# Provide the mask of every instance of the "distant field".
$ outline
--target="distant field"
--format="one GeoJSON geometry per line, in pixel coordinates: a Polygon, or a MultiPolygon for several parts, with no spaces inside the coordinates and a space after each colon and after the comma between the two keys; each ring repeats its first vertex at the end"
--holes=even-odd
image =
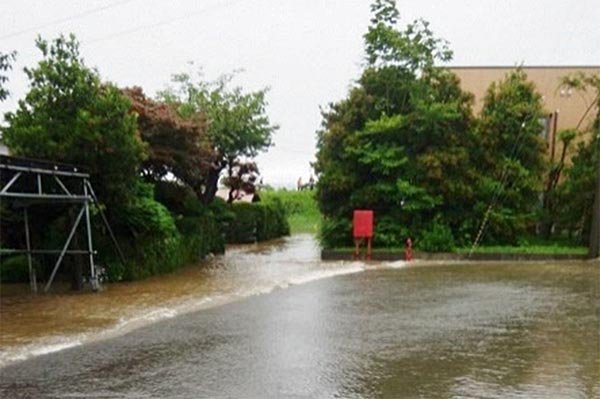
{"type": "Polygon", "coordinates": [[[291,234],[306,233],[318,234],[321,222],[321,215],[318,209],[316,201],[314,197],[315,191],[307,191],[270,190],[259,193],[264,200],[275,198],[281,199],[288,213],[288,219],[290,226],[291,234]]]}

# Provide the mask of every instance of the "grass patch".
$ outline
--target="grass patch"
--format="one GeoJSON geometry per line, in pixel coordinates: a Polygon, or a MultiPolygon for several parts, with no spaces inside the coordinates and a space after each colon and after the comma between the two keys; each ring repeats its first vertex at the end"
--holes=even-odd
{"type": "Polygon", "coordinates": [[[318,208],[315,196],[315,191],[290,191],[284,189],[280,190],[270,190],[260,192],[260,196],[266,201],[273,198],[278,198],[283,204],[286,210],[291,234],[306,233],[317,234],[320,228],[322,218],[318,208]]]}
{"type": "MultiPolygon", "coordinates": [[[[516,246],[481,246],[475,249],[474,253],[482,253],[486,254],[490,253],[509,254],[533,254],[556,255],[560,254],[577,255],[586,255],[589,248],[578,246],[552,245],[538,245],[516,246]]],[[[458,253],[469,253],[471,249],[470,247],[466,248],[459,248],[454,251],[458,253]]]]}
{"type": "MultiPolygon", "coordinates": [[[[551,239],[546,239],[534,236],[520,238],[518,245],[482,245],[475,249],[474,253],[481,253],[485,254],[489,253],[512,254],[526,254],[557,255],[562,254],[569,255],[586,255],[588,252],[588,248],[584,246],[578,245],[571,241],[566,237],[554,237],[551,239]]],[[[459,248],[453,251],[459,253],[469,253],[472,247],[470,247],[459,248]]]]}
{"type": "MultiPolygon", "coordinates": [[[[477,248],[473,253],[490,254],[526,254],[549,255],[586,255],[589,249],[585,247],[563,246],[558,245],[530,246],[499,246],[482,246],[477,248]]],[[[383,247],[375,247],[371,250],[375,253],[404,253],[405,248],[391,247],[387,248],[383,247]]],[[[457,248],[452,251],[447,251],[450,253],[469,254],[471,247],[466,248],[457,248]]],[[[329,250],[345,252],[354,252],[354,247],[341,247],[337,248],[331,248],[329,250]]],[[[366,251],[366,244],[361,245],[361,251],[366,251]]],[[[420,250],[414,249],[417,252],[428,252],[420,250]]]]}

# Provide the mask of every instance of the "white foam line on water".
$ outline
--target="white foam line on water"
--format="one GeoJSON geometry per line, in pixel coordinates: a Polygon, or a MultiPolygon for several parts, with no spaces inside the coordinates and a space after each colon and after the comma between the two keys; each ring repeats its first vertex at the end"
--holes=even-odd
{"type": "Polygon", "coordinates": [[[68,337],[64,336],[57,336],[46,338],[45,343],[34,343],[18,346],[4,348],[0,350],[0,368],[16,362],[25,360],[29,358],[48,354],[56,352],[81,345],[83,342],[80,334],[68,337]]]}
{"type": "Polygon", "coordinates": [[[75,340],[75,341],[52,344],[39,347],[32,349],[32,356],[38,356],[47,354],[60,351],[66,349],[80,345],[82,341],[75,340]]]}
{"type": "Polygon", "coordinates": [[[288,283],[291,285],[299,285],[314,281],[337,276],[344,275],[353,274],[361,272],[366,270],[366,266],[364,264],[357,262],[353,262],[343,269],[318,270],[311,272],[306,275],[289,278],[288,283]]]}
{"type": "Polygon", "coordinates": [[[405,268],[409,266],[410,264],[410,262],[404,261],[400,260],[402,261],[385,262],[381,265],[388,268],[398,269],[401,268],[405,268]]]}
{"type": "Polygon", "coordinates": [[[112,326],[100,331],[93,331],[65,336],[48,336],[28,344],[0,348],[0,368],[34,357],[48,354],[75,347],[92,342],[111,338],[128,333],[141,327],[188,313],[218,306],[253,296],[267,294],[277,289],[285,289],[290,287],[337,276],[359,273],[372,268],[361,262],[344,262],[343,266],[336,262],[329,265],[336,267],[314,270],[301,275],[289,277],[279,281],[275,280],[266,286],[250,288],[220,295],[189,299],[170,307],[160,307],[138,310],[135,315],[122,317],[112,326]]]}

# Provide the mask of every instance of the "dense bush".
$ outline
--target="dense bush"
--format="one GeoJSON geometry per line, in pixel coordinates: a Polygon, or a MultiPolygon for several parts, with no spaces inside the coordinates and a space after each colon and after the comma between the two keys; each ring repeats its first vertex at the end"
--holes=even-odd
{"type": "Polygon", "coordinates": [[[408,235],[414,237],[429,226],[437,215],[443,215],[443,223],[457,230],[461,229],[467,215],[471,213],[475,202],[474,188],[477,176],[477,170],[470,155],[477,146],[477,139],[471,126],[473,96],[461,90],[458,78],[450,72],[433,66],[435,60],[446,60],[449,56],[444,45],[419,21],[403,31],[398,30],[394,7],[380,9],[381,3],[374,3],[372,24],[365,39],[369,63],[346,99],[331,105],[323,114],[323,129],[318,132],[318,150],[315,168],[320,177],[317,186],[317,200],[326,220],[322,237],[324,246],[352,245],[350,230],[341,229],[344,224],[349,225],[353,208],[372,209],[376,214],[375,245],[388,246],[402,245],[408,235]]]}
{"type": "Polygon", "coordinates": [[[481,220],[488,207],[492,204],[485,239],[488,243],[505,243],[514,244],[519,237],[527,233],[528,228],[534,226],[540,206],[540,196],[543,178],[547,170],[547,162],[545,158],[545,143],[541,137],[539,120],[543,115],[541,96],[536,90],[534,84],[528,80],[524,71],[519,68],[508,73],[503,80],[494,83],[488,88],[477,127],[482,144],[477,163],[486,173],[479,178],[477,188],[478,202],[475,208],[480,212],[477,219],[481,220]]]}
{"type": "Polygon", "coordinates": [[[226,227],[226,239],[228,243],[249,243],[256,242],[257,228],[257,222],[260,216],[259,208],[256,204],[242,203],[237,203],[230,206],[230,210],[234,216],[232,222],[226,227]]]}
{"type": "Polygon", "coordinates": [[[263,241],[281,237],[290,234],[290,229],[287,217],[286,209],[282,201],[277,198],[274,198],[257,204],[261,210],[260,211],[260,217],[257,223],[257,241],[263,241]]]}
{"type": "Polygon", "coordinates": [[[374,245],[384,247],[402,247],[407,237],[411,236],[410,232],[407,226],[401,223],[393,216],[385,216],[375,214],[374,245]]]}
{"type": "Polygon", "coordinates": [[[352,226],[349,218],[329,218],[325,217],[322,222],[320,233],[320,239],[324,246],[331,248],[348,246],[351,239],[351,230],[352,226]]]}
{"type": "Polygon", "coordinates": [[[154,186],[147,183],[138,182],[136,186],[135,196],[131,202],[118,210],[118,216],[119,222],[127,226],[135,236],[149,234],[156,238],[170,238],[176,235],[177,231],[173,218],[168,209],[162,204],[154,199],[154,186]]]}
{"type": "Polygon", "coordinates": [[[29,90],[24,99],[20,100],[16,111],[5,114],[6,126],[0,127],[3,142],[9,147],[13,155],[70,163],[83,167],[89,172],[97,194],[112,210],[130,201],[139,173],[140,164],[146,155],[146,150],[136,131],[136,118],[130,111],[130,103],[113,84],[102,82],[97,72],[84,64],[79,52],[79,45],[74,36],[67,37],[61,36],[50,43],[38,38],[36,45],[42,54],[42,59],[35,67],[24,69],[29,81],[29,90]]]}
{"type": "MultiPolygon", "coordinates": [[[[144,225],[151,225],[151,229],[145,230],[136,229],[136,236],[124,237],[119,241],[124,242],[127,260],[127,264],[123,265],[115,259],[110,259],[110,265],[107,269],[110,280],[127,280],[143,278],[155,274],[167,273],[185,265],[201,260],[210,253],[223,253],[225,244],[223,230],[223,221],[231,217],[223,208],[217,205],[205,206],[193,194],[174,185],[161,185],[159,198],[165,200],[166,204],[173,207],[171,211],[148,195],[152,193],[151,185],[144,185],[145,193],[127,215],[127,226],[135,227],[137,218],[148,221],[144,225]],[[165,193],[189,193],[181,197],[179,202],[165,193]]],[[[110,248],[106,248],[104,253],[111,253],[110,248]]]]}
{"type": "MultiPolygon", "coordinates": [[[[24,255],[16,255],[4,258],[0,258],[0,282],[5,283],[24,282],[29,280],[29,269],[27,257],[24,255]]],[[[36,258],[32,258],[32,268],[38,273],[40,266],[38,261],[36,258]]]]}
{"type": "Polygon", "coordinates": [[[579,132],[565,132],[561,138],[565,149],[569,140],[574,140],[578,134],[580,140],[571,160],[571,165],[567,166],[564,171],[565,179],[559,179],[563,160],[556,168],[555,181],[557,188],[555,197],[550,196],[550,211],[546,216],[550,219],[547,226],[552,227],[555,233],[561,234],[566,232],[569,239],[579,244],[589,244],[595,203],[595,195],[598,173],[598,164],[600,160],[600,74],[591,74],[575,73],[562,78],[561,88],[573,89],[582,93],[592,93],[595,97],[595,104],[590,104],[589,112],[595,106],[596,114],[592,123],[588,126],[584,125],[579,132]]]}
{"type": "MultiPolygon", "coordinates": [[[[183,217],[177,221],[177,232],[172,236],[160,238],[146,235],[124,244],[121,240],[121,248],[125,251],[126,262],[125,266],[114,256],[109,257],[105,264],[108,279],[114,281],[139,279],[153,275],[168,273],[181,267],[201,260],[210,253],[224,253],[224,243],[221,226],[217,224],[213,215],[208,213],[202,217],[183,217]]],[[[106,248],[103,253],[111,253],[110,248],[106,248]]]]}
{"type": "Polygon", "coordinates": [[[451,229],[447,226],[442,224],[434,223],[429,230],[424,231],[421,235],[421,238],[414,245],[420,250],[432,252],[437,252],[450,251],[454,248],[455,244],[451,229]]]}
{"type": "Polygon", "coordinates": [[[430,250],[445,250],[472,242],[489,207],[488,231],[483,240],[509,242],[532,229],[543,176],[546,170],[543,142],[540,138],[541,97],[521,69],[509,73],[502,81],[492,85],[485,96],[481,117],[477,120],[472,113],[473,95],[462,91],[458,77],[445,68],[435,67],[437,62],[451,60],[451,54],[444,41],[435,37],[425,21],[415,21],[402,30],[398,22],[399,14],[394,0],[373,2],[371,24],[365,37],[367,64],[356,84],[344,99],[329,106],[323,113],[322,129],[318,131],[316,171],[319,175],[317,199],[325,220],[322,227],[322,244],[326,247],[347,246],[352,244],[350,225],[353,209],[372,209],[375,213],[375,245],[386,247],[403,246],[408,236],[430,250]]]}
{"type": "MultiPolygon", "coordinates": [[[[572,160],[572,164],[566,171],[567,178],[559,187],[558,196],[560,203],[558,211],[558,228],[566,229],[578,244],[587,244],[589,237],[592,219],[597,170],[600,154],[600,133],[592,135],[592,141],[579,143],[577,150],[572,160]]],[[[600,117],[598,118],[594,127],[596,132],[600,132],[600,117]]]]}
{"type": "Polygon", "coordinates": [[[227,242],[232,243],[249,243],[277,238],[289,234],[289,225],[286,218],[286,211],[280,200],[272,199],[267,202],[261,203],[235,203],[230,206],[230,210],[233,212],[234,216],[226,231],[227,242]]]}
{"type": "MultiPolygon", "coordinates": [[[[222,168],[233,160],[213,160],[215,156],[224,157],[252,156],[269,146],[271,133],[276,129],[265,116],[265,91],[244,94],[240,87],[226,92],[224,86],[211,87],[211,108],[199,110],[195,102],[190,119],[182,119],[172,106],[147,99],[139,89],[128,90],[129,99],[112,84],[101,80],[98,71],[86,66],[79,52],[79,44],[74,36],[61,36],[51,42],[38,38],[36,44],[43,58],[35,67],[25,69],[30,89],[15,111],[5,114],[6,125],[0,127],[0,133],[13,154],[76,164],[89,172],[100,203],[92,206],[94,248],[99,251],[95,262],[103,267],[110,280],[131,280],[169,271],[200,259],[209,253],[224,252],[224,227],[247,223],[242,212],[235,213],[219,200],[211,201],[215,193],[202,191],[215,188],[222,168]],[[121,262],[100,216],[100,210],[107,214],[126,261],[121,262]],[[219,118],[225,113],[230,117],[225,125],[219,118]],[[207,111],[211,124],[205,123],[207,111]],[[234,223],[236,214],[241,219],[234,223]]],[[[69,232],[78,209],[72,205],[48,206],[44,204],[30,208],[30,218],[45,228],[31,228],[32,242],[39,248],[60,248],[69,232]]],[[[272,203],[253,207],[252,222],[255,239],[264,240],[288,233],[282,204],[272,203]]],[[[1,208],[3,228],[11,232],[1,245],[23,248],[22,211],[10,204],[1,208]]],[[[14,279],[27,278],[22,272],[22,258],[10,258],[2,270],[14,279]]],[[[70,246],[77,249],[86,249],[85,225],[81,224],[70,246]]],[[[83,258],[68,255],[60,269],[63,274],[78,268],[83,258]]],[[[46,279],[55,261],[55,257],[41,257],[40,276],[46,279]]],[[[0,62],[0,72],[7,67],[0,62]]],[[[197,95],[208,94],[206,89],[197,95]]]]}

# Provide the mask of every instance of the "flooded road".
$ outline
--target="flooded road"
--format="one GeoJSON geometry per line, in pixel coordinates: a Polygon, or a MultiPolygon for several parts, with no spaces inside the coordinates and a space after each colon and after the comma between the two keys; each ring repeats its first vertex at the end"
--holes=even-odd
{"type": "Polygon", "coordinates": [[[105,285],[100,295],[91,292],[77,293],[69,291],[68,285],[55,285],[53,294],[30,295],[28,285],[2,285],[0,299],[0,366],[33,356],[81,344],[93,340],[119,335],[144,325],[192,311],[220,305],[255,295],[267,293],[272,290],[340,274],[359,272],[365,270],[365,264],[348,262],[320,262],[318,245],[311,235],[301,235],[270,243],[229,247],[226,255],[216,257],[168,275],[156,276],[142,281],[105,285]]]}
{"type": "Polygon", "coordinates": [[[318,259],[318,249],[311,236],[296,236],[278,244],[237,248],[201,267],[188,268],[175,274],[135,283],[113,285],[100,294],[57,295],[42,297],[3,296],[2,302],[2,354],[5,367],[0,370],[0,398],[58,397],[179,398],[321,398],[600,398],[600,268],[597,263],[461,264],[369,264],[345,262],[322,263],[318,259]]]}

